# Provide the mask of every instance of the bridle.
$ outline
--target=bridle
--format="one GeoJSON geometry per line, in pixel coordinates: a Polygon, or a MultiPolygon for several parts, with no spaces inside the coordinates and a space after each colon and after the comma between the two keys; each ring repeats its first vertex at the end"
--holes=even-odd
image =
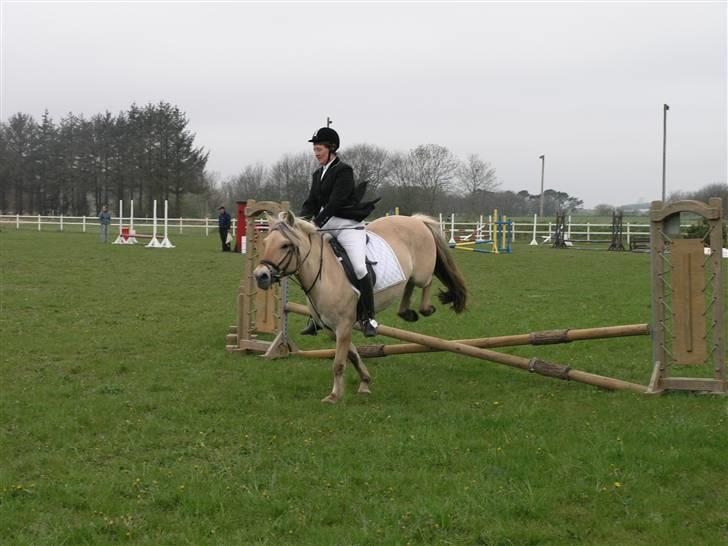
{"type": "Polygon", "coordinates": [[[306,255],[302,259],[298,246],[294,244],[291,238],[286,235],[283,228],[283,224],[279,222],[269,229],[269,233],[275,231],[279,231],[285,240],[290,244],[288,250],[278,263],[263,258],[259,263],[266,266],[271,273],[272,281],[280,283],[281,279],[291,276],[293,276],[307,297],[318,281],[321,277],[323,261],[323,235],[320,236],[321,248],[318,272],[311,285],[308,289],[304,287],[298,276],[302,265],[310,254],[313,248],[313,244],[311,241],[311,234],[308,235],[309,241],[309,249],[306,255]],[[296,268],[291,271],[287,271],[293,260],[295,255],[296,261],[296,268]]]}

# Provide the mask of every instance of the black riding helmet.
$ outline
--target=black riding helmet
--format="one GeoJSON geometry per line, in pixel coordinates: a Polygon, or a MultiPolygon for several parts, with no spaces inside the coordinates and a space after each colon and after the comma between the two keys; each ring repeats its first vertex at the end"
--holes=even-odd
{"type": "Polygon", "coordinates": [[[338,133],[335,130],[328,127],[322,127],[316,131],[308,142],[315,144],[326,143],[331,145],[331,152],[336,152],[340,146],[340,141],[338,133]]]}

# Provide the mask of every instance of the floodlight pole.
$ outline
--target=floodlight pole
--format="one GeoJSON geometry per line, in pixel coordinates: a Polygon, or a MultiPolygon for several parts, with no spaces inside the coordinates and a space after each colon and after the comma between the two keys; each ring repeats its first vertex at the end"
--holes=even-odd
{"type": "Polygon", "coordinates": [[[538,157],[542,160],[541,184],[540,202],[539,213],[540,218],[543,216],[544,196],[544,181],[545,159],[545,154],[538,157]]]}
{"type": "Polygon", "coordinates": [[[327,129],[332,124],[332,120],[327,115],[326,124],[327,129]]]}
{"type": "Polygon", "coordinates": [[[666,126],[667,112],[670,108],[668,104],[663,104],[663,143],[662,166],[662,202],[665,203],[666,197],[666,126]]]}

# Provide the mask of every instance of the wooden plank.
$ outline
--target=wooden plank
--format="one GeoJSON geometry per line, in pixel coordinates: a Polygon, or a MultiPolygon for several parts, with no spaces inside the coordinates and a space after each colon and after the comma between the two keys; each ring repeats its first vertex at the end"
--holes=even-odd
{"type": "Polygon", "coordinates": [[[671,390],[700,391],[719,393],[725,394],[724,386],[724,382],[719,380],[704,378],[694,378],[673,377],[669,378],[662,378],[661,385],[664,389],[671,390]]]}
{"type": "Polygon", "coordinates": [[[705,263],[704,246],[701,239],[681,239],[673,241],[671,248],[672,284],[673,288],[672,307],[672,345],[673,363],[683,365],[697,365],[704,364],[708,356],[707,347],[705,279],[704,261],[705,263]]]}
{"type": "MultiPolygon", "coordinates": [[[[531,345],[539,345],[619,337],[650,335],[650,327],[646,324],[627,325],[581,329],[573,329],[503,336],[455,340],[456,342],[476,347],[485,348],[531,345]]],[[[410,343],[402,343],[387,345],[367,345],[356,347],[362,358],[372,358],[403,354],[434,352],[439,350],[423,345],[410,343]]],[[[333,358],[335,354],[335,349],[302,350],[295,354],[309,358],[333,358]]]]}

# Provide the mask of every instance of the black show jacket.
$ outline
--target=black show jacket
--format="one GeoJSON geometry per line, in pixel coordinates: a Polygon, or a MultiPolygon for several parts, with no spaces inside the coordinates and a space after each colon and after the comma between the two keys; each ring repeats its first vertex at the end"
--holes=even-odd
{"type": "Polygon", "coordinates": [[[367,217],[374,208],[374,202],[360,202],[366,188],[356,186],[352,167],[337,157],[328,168],[322,180],[323,166],[316,170],[312,176],[312,183],[308,197],[304,203],[299,216],[306,217],[313,217],[314,222],[318,227],[322,226],[333,216],[360,221],[367,217]]]}

